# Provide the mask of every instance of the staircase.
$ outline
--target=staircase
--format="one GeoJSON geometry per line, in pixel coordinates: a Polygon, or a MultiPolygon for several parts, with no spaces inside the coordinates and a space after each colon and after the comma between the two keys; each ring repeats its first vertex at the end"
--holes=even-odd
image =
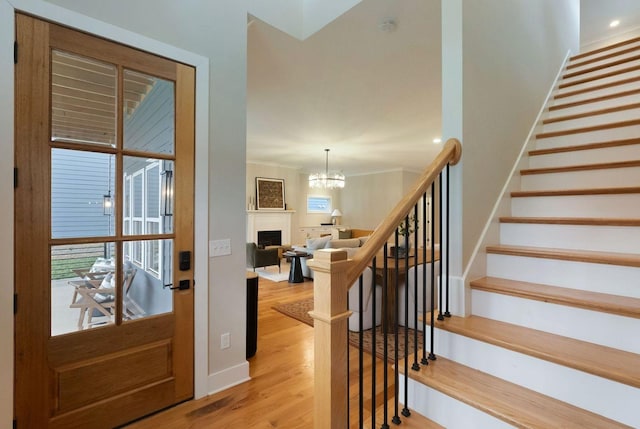
{"type": "Polygon", "coordinates": [[[511,216],[500,218],[500,244],[487,246],[487,276],[471,282],[471,317],[453,317],[437,323],[435,337],[438,360],[418,371],[410,371],[409,408],[448,428],[599,428],[640,427],[640,38],[572,57],[549,105],[535,142],[536,149],[528,153],[528,168],[520,171],[520,190],[511,194],[511,216]]]}

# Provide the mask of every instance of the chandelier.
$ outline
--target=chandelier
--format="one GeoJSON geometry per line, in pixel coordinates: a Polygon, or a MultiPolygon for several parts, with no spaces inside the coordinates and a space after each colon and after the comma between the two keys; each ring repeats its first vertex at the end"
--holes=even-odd
{"type": "Polygon", "coordinates": [[[333,172],[329,173],[328,165],[328,161],[329,149],[325,149],[326,154],[325,173],[314,173],[309,175],[309,188],[322,188],[329,189],[344,188],[345,184],[345,176],[341,173],[333,172]]]}

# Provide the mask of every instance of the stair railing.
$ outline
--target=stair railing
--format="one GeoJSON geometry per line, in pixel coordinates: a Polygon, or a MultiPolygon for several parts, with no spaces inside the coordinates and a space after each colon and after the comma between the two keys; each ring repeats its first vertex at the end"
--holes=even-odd
{"type": "Polygon", "coordinates": [[[314,270],[314,310],[309,313],[314,320],[314,363],[315,367],[314,429],[342,429],[350,427],[388,428],[390,423],[400,424],[401,416],[410,417],[408,384],[409,360],[413,361],[411,368],[416,370],[436,358],[434,350],[434,322],[437,290],[439,321],[449,314],[449,173],[449,165],[457,164],[461,156],[461,143],[456,139],[449,139],[440,153],[408,192],[377,228],[353,257],[348,260],[346,251],[335,249],[317,250],[308,265],[314,270]],[[429,352],[422,333],[426,333],[427,317],[430,317],[429,352]],[[399,373],[404,364],[404,393],[399,392],[399,373]],[[439,246],[435,245],[436,224],[439,225],[439,246]],[[443,224],[443,201],[447,201],[446,220],[443,224]],[[413,237],[416,250],[410,251],[407,245],[413,237]],[[401,346],[405,351],[404,363],[398,358],[401,346]],[[369,321],[363,318],[367,308],[372,309],[369,321]],[[422,358],[419,364],[419,339],[422,339],[422,358]],[[359,313],[355,321],[349,306],[359,313]],[[371,354],[370,360],[364,357],[365,348],[371,354]],[[443,170],[447,173],[446,185],[443,184],[443,170]],[[400,398],[405,407],[399,412],[400,398]],[[437,271],[441,274],[437,289],[437,271]],[[441,197],[445,186],[446,200],[441,197]],[[413,279],[413,290],[408,288],[413,279]],[[400,321],[399,312],[405,313],[400,321]],[[408,330],[413,326],[411,338],[408,330]],[[381,354],[377,342],[382,344],[381,354]],[[411,292],[414,298],[410,307],[411,292]],[[436,217],[436,205],[440,213],[436,217]]]}

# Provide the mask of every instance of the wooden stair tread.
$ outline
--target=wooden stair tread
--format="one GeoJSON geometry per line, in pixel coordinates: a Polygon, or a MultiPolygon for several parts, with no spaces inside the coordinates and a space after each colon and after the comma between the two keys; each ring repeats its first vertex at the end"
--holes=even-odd
{"type": "MultiPolygon", "coordinates": [[[[578,71],[570,72],[565,74],[562,78],[566,79],[585,74],[605,69],[640,59],[640,55],[635,55],[628,57],[619,59],[602,65],[594,66],[578,71]]],[[[638,48],[627,49],[627,53],[637,50],[638,48]]],[[[609,56],[609,58],[614,56],[624,54],[621,52],[609,56]]],[[[576,65],[573,68],[583,65],[586,65],[587,62],[576,65]]],[[[598,61],[599,59],[594,60],[590,62],[592,63],[598,61]]]]}
{"type": "Polygon", "coordinates": [[[472,289],[480,290],[563,305],[635,318],[640,318],[640,299],[631,297],[621,296],[560,287],[492,277],[484,277],[470,282],[472,289]]]}
{"type": "Polygon", "coordinates": [[[586,78],[580,79],[570,82],[561,83],[558,87],[560,89],[568,88],[569,87],[586,83],[619,75],[636,71],[640,70],[640,65],[630,67],[593,76],[586,78]]]}
{"type": "Polygon", "coordinates": [[[633,194],[640,193],[640,187],[621,187],[617,188],[597,188],[579,189],[557,190],[518,191],[511,192],[511,197],[517,198],[520,197],[532,197],[555,196],[566,196],[589,195],[603,195],[626,194],[633,194]]]}
{"type": "Polygon", "coordinates": [[[629,352],[525,327],[472,315],[468,317],[461,317],[453,316],[443,321],[436,321],[437,328],[541,359],[635,387],[640,387],[640,355],[629,352]]]}
{"type": "Polygon", "coordinates": [[[640,108],[640,103],[632,103],[630,104],[601,109],[575,114],[550,118],[543,120],[543,124],[549,124],[583,118],[601,115],[623,111],[627,110],[631,110],[640,108]]]}
{"type": "Polygon", "coordinates": [[[640,77],[632,77],[619,80],[614,82],[610,82],[598,85],[595,85],[577,90],[569,91],[561,93],[554,95],[554,99],[559,99],[582,94],[599,90],[606,89],[631,83],[640,82],[640,77]]]}
{"type": "Polygon", "coordinates": [[[572,61],[567,67],[568,70],[580,67],[602,61],[607,59],[626,54],[639,50],[640,50],[640,47],[636,46],[632,47],[613,52],[586,60],[585,61],[577,62],[572,61]]]}
{"type": "Polygon", "coordinates": [[[564,136],[569,135],[598,131],[610,129],[620,128],[637,125],[640,125],[640,119],[634,119],[632,120],[622,121],[585,127],[573,128],[573,129],[545,132],[536,134],[536,139],[540,139],[564,136]]]}
{"type": "Polygon", "coordinates": [[[560,217],[516,217],[507,216],[499,218],[500,222],[505,223],[536,224],[576,225],[605,226],[632,226],[630,227],[640,226],[640,219],[622,218],[582,218],[560,217]]]}
{"type": "Polygon", "coordinates": [[[617,140],[591,143],[546,149],[538,149],[529,151],[529,156],[538,156],[558,153],[562,153],[585,150],[590,150],[624,146],[640,144],[640,138],[633,138],[629,139],[617,140]]]}
{"type": "Polygon", "coordinates": [[[555,173],[579,171],[608,169],[636,167],[640,166],[640,160],[629,160],[625,161],[591,164],[574,165],[570,166],[554,167],[527,169],[520,170],[520,175],[529,175],[542,174],[555,173]]]}
{"type": "Polygon", "coordinates": [[[590,263],[636,267],[640,267],[640,254],[636,254],[608,252],[546,248],[522,246],[493,245],[486,248],[487,253],[548,259],[552,259],[590,263]]]}
{"type": "Polygon", "coordinates": [[[602,96],[562,104],[558,104],[549,107],[549,111],[555,111],[574,107],[587,104],[595,103],[608,100],[639,94],[640,92],[640,88],[636,89],[609,94],[602,96]]]}
{"type": "Polygon", "coordinates": [[[600,428],[628,428],[628,426],[571,405],[452,361],[439,356],[436,361],[431,361],[428,366],[422,366],[419,371],[409,371],[409,377],[421,383],[504,421],[516,427],[534,429],[563,428],[567,429],[600,428]]]}
{"type": "Polygon", "coordinates": [[[613,49],[628,45],[633,43],[640,42],[640,37],[636,37],[612,44],[596,49],[588,51],[583,53],[577,54],[569,58],[571,62],[593,55],[613,49]]]}
{"type": "MultiPolygon", "coordinates": [[[[410,406],[411,413],[410,417],[401,416],[401,428],[418,429],[445,429],[444,427],[433,421],[423,416],[415,411],[410,406]]],[[[387,404],[389,412],[388,417],[390,423],[390,427],[398,427],[398,426],[390,422],[393,415],[394,405],[394,400],[390,399],[387,404]]],[[[377,408],[376,415],[376,426],[379,427],[383,421],[383,407],[381,406],[377,408]]],[[[371,427],[372,420],[369,416],[364,422],[363,428],[367,428],[371,427]]]]}

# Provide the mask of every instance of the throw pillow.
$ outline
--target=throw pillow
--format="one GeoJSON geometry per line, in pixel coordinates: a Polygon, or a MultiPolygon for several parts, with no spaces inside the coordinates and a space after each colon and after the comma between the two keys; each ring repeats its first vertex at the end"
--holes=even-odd
{"type": "Polygon", "coordinates": [[[323,237],[312,239],[307,239],[306,242],[306,247],[308,251],[310,251],[318,249],[322,249],[326,247],[327,243],[331,240],[331,235],[323,237]]]}
{"type": "Polygon", "coordinates": [[[342,231],[339,231],[338,234],[338,239],[348,239],[352,238],[352,231],[350,230],[346,230],[342,231]]]}
{"type": "Polygon", "coordinates": [[[363,246],[370,237],[370,235],[362,237],[359,237],[360,245],[361,246],[363,246]]]}

